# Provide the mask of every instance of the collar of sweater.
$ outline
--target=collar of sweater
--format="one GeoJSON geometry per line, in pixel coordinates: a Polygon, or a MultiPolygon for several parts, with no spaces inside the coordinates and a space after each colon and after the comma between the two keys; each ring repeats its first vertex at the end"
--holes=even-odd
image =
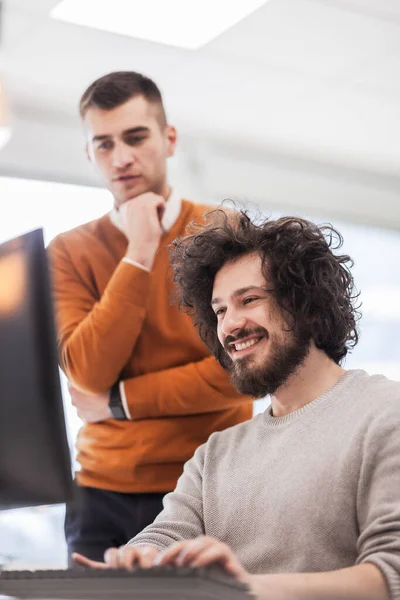
{"type": "MultiPolygon", "coordinates": [[[[173,188],[167,201],[165,211],[162,220],[162,227],[165,232],[169,231],[176,221],[179,215],[181,210],[181,206],[182,202],[181,197],[178,192],[173,188]]],[[[110,219],[114,226],[118,229],[123,233],[125,233],[121,217],[119,211],[114,207],[109,214],[110,219]]]]}
{"type": "Polygon", "coordinates": [[[273,417],[271,406],[268,407],[263,414],[264,424],[269,427],[277,427],[291,423],[304,416],[309,415],[318,411],[323,411],[328,404],[337,401],[338,396],[348,398],[350,402],[353,393],[361,393],[365,381],[368,376],[364,370],[358,369],[353,370],[347,370],[341,377],[338,382],[318,397],[304,405],[304,406],[284,416],[278,417],[273,417]]]}

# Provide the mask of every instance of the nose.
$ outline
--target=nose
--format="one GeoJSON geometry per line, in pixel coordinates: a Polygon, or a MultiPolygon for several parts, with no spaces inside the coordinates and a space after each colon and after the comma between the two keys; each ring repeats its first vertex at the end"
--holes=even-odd
{"type": "Polygon", "coordinates": [[[221,332],[224,338],[229,335],[234,336],[238,331],[246,327],[247,320],[242,312],[236,309],[231,309],[227,309],[221,324],[221,332]]]}
{"type": "Polygon", "coordinates": [[[123,169],[132,164],[134,160],[132,149],[123,142],[119,142],[114,145],[112,160],[113,166],[118,169],[123,169]]]}

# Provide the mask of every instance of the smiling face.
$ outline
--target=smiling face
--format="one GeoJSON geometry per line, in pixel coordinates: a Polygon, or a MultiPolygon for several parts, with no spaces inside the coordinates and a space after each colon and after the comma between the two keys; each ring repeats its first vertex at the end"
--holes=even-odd
{"type": "Polygon", "coordinates": [[[162,195],[167,194],[166,171],[166,159],[174,153],[176,141],[176,132],[174,128],[163,123],[160,117],[160,108],[157,104],[148,102],[143,96],[135,96],[123,104],[109,110],[92,107],[88,109],[84,117],[84,123],[87,134],[87,154],[106,185],[113,195],[117,206],[128,200],[149,191],[162,195]]]}
{"type": "Polygon", "coordinates": [[[230,360],[230,369],[232,382],[239,391],[257,398],[276,392],[299,367],[307,357],[310,347],[310,335],[295,328],[290,330],[282,312],[277,304],[272,292],[266,291],[273,286],[265,280],[262,270],[262,263],[259,254],[248,254],[224,265],[215,277],[212,298],[212,306],[217,318],[217,328],[218,338],[230,360]]]}

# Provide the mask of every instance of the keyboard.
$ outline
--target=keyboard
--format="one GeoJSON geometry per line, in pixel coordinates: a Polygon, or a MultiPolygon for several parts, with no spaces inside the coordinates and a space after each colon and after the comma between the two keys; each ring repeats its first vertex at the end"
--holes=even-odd
{"type": "Polygon", "coordinates": [[[19,599],[64,600],[157,600],[165,599],[172,600],[248,600],[250,596],[247,586],[238,582],[217,566],[206,568],[197,568],[165,566],[146,569],[136,567],[132,571],[120,570],[100,570],[77,568],[64,570],[10,571],[4,570],[0,571],[0,595],[19,599]]]}

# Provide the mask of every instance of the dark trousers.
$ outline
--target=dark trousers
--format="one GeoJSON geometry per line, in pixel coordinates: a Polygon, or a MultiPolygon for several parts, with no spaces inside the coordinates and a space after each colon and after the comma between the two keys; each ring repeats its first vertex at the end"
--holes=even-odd
{"type": "Polygon", "coordinates": [[[110,547],[118,547],[126,543],[153,521],[162,509],[163,493],[121,493],[101,489],[78,486],[76,493],[76,498],[73,503],[67,504],[65,522],[65,535],[67,543],[69,564],[72,565],[70,558],[72,552],[78,552],[94,560],[103,561],[105,550],[110,547]]]}

